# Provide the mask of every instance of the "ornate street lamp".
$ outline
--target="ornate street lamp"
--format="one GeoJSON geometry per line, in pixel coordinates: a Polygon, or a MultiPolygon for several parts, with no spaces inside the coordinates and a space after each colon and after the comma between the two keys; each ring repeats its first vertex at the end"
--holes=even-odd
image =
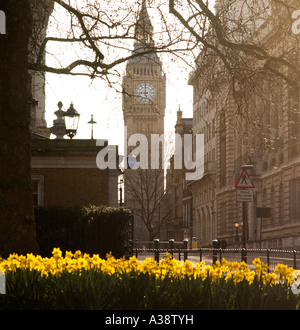
{"type": "Polygon", "coordinates": [[[119,207],[124,206],[123,195],[124,179],[124,171],[123,173],[121,169],[119,169],[118,181],[119,187],[119,207]]]}
{"type": "Polygon", "coordinates": [[[76,135],[78,127],[80,116],[80,115],[75,109],[73,105],[73,103],[71,103],[70,108],[62,115],[65,117],[66,133],[72,140],[75,135],[76,135]]]}

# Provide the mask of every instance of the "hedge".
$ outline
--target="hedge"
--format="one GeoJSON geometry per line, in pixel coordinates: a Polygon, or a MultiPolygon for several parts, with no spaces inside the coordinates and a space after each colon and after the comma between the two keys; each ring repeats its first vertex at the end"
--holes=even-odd
{"type": "Polygon", "coordinates": [[[35,208],[35,213],[37,237],[41,255],[49,258],[54,247],[59,247],[66,251],[72,251],[81,250],[91,254],[96,253],[103,257],[110,252],[117,258],[129,255],[132,235],[132,216],[130,211],[125,208],[115,208],[111,207],[90,205],[86,207],[77,207],[65,208],[60,206],[42,207],[35,208]]]}

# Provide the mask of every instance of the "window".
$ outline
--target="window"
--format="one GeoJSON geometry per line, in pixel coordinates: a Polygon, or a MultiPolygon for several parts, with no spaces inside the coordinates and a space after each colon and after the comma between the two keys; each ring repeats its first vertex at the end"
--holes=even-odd
{"type": "Polygon", "coordinates": [[[271,196],[270,194],[271,201],[270,199],[271,211],[271,224],[273,225],[275,224],[276,212],[275,194],[275,189],[273,185],[271,189],[271,196]]]}
{"type": "Polygon", "coordinates": [[[297,88],[292,88],[292,87],[288,89],[289,110],[289,132],[290,130],[289,142],[290,144],[294,144],[298,141],[297,137],[299,136],[299,89],[297,88]]]}
{"type": "Polygon", "coordinates": [[[300,178],[296,178],[298,179],[291,180],[291,191],[290,189],[291,197],[290,199],[291,203],[291,220],[293,223],[300,222],[300,206],[299,202],[300,196],[300,178]]]}
{"type": "Polygon", "coordinates": [[[221,217],[220,222],[221,220],[220,227],[220,233],[221,235],[225,235],[226,233],[226,217],[227,213],[226,202],[222,202],[224,203],[220,203],[220,211],[221,217]]]}
{"type": "Polygon", "coordinates": [[[220,138],[220,182],[221,186],[225,186],[226,182],[226,137],[222,135],[220,138]]]}
{"type": "Polygon", "coordinates": [[[185,228],[189,228],[191,225],[191,203],[190,201],[186,201],[183,205],[183,227],[185,228]]]}
{"type": "Polygon", "coordinates": [[[175,218],[179,216],[179,189],[177,188],[175,188],[175,218]]]}
{"type": "Polygon", "coordinates": [[[284,194],[283,185],[281,182],[279,189],[279,222],[280,224],[284,224],[284,194]]]}
{"type": "Polygon", "coordinates": [[[226,141],[226,121],[225,112],[223,111],[220,115],[220,131],[221,129],[220,136],[220,183],[221,187],[226,185],[226,149],[227,148],[226,141]]]}
{"type": "Polygon", "coordinates": [[[39,206],[44,206],[44,176],[38,175],[34,175],[32,176],[33,192],[33,203],[34,207],[39,206]]]}

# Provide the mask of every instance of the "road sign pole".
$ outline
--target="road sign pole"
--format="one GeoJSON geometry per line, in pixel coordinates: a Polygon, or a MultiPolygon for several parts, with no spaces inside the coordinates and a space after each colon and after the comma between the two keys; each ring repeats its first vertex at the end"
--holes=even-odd
{"type": "Polygon", "coordinates": [[[246,237],[247,233],[246,229],[247,223],[247,202],[242,202],[242,206],[243,220],[242,237],[242,262],[243,260],[246,264],[247,262],[246,243],[246,237]]]}
{"type": "MultiPolygon", "coordinates": [[[[243,219],[242,238],[242,261],[246,262],[247,264],[247,258],[246,243],[248,230],[247,225],[247,201],[253,201],[253,193],[250,193],[238,192],[237,196],[237,200],[242,202],[242,215],[243,219]]],[[[254,165],[243,165],[242,168],[242,172],[236,184],[236,189],[240,189],[244,190],[251,189],[255,188],[255,187],[247,171],[247,169],[252,169],[254,165]]]]}

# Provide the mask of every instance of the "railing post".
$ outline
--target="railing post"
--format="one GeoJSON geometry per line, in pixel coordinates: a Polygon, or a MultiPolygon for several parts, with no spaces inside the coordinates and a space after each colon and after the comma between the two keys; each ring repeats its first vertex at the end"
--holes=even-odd
{"type": "Polygon", "coordinates": [[[174,239],[169,239],[169,253],[173,255],[172,256],[173,258],[174,248],[174,239]]]}
{"type": "Polygon", "coordinates": [[[134,240],[131,240],[130,243],[131,243],[131,247],[130,256],[133,257],[134,253],[134,240]]]}
{"type": "Polygon", "coordinates": [[[138,240],[135,240],[135,255],[137,259],[138,257],[138,240]]]}
{"type": "Polygon", "coordinates": [[[268,271],[269,273],[270,263],[270,251],[268,248],[266,252],[267,252],[267,259],[268,271]]]}
{"type": "Polygon", "coordinates": [[[220,247],[220,241],[218,240],[213,240],[212,242],[213,248],[212,263],[213,264],[215,264],[217,260],[217,252],[220,247]]]}
{"type": "Polygon", "coordinates": [[[202,262],[202,248],[199,249],[200,258],[200,262],[202,262]]]}
{"type": "Polygon", "coordinates": [[[243,262],[247,263],[247,252],[246,248],[242,248],[241,253],[241,261],[245,261],[243,262]]]}
{"type": "Polygon", "coordinates": [[[294,266],[294,267],[292,268],[297,269],[297,263],[296,250],[293,251],[294,266]]]}
{"type": "Polygon", "coordinates": [[[159,263],[159,239],[154,239],[154,257],[156,262],[159,263]]]}
{"type": "Polygon", "coordinates": [[[184,261],[188,259],[188,250],[187,252],[188,246],[188,239],[184,239],[183,241],[184,255],[184,261]]]}

